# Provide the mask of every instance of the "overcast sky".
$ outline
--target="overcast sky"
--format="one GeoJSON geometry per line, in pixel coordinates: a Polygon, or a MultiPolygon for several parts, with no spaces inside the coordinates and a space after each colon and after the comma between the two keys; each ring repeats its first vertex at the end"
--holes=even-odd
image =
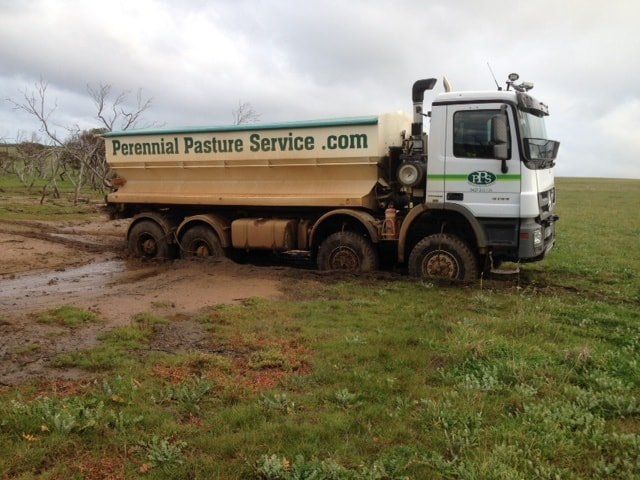
{"type": "MultiPolygon", "coordinates": [[[[105,2],[0,0],[0,137],[27,136],[38,127],[26,114],[14,111],[5,98],[19,98],[21,90],[43,77],[50,83],[49,96],[59,104],[53,120],[61,125],[97,126],[92,104],[86,93],[86,85],[108,82],[118,89],[135,91],[141,86],[154,102],[146,118],[171,126],[228,124],[234,108],[239,100],[251,102],[265,122],[373,114],[401,110],[410,112],[410,87],[417,78],[447,76],[456,90],[495,90],[486,64],[489,60],[501,84],[512,70],[536,85],[531,93],[549,105],[551,116],[547,119],[549,135],[561,142],[557,175],[640,178],[640,1],[463,1],[447,0],[378,2],[370,0],[328,1],[198,1],[112,0],[105,2]]],[[[443,91],[441,81],[434,92],[443,91]]]]}

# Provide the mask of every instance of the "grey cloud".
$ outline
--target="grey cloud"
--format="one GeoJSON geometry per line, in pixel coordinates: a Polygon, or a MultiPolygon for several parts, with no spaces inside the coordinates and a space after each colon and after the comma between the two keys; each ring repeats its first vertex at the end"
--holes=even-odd
{"type": "MultiPolygon", "coordinates": [[[[0,96],[16,96],[17,90],[41,76],[49,80],[59,100],[60,122],[71,121],[92,125],[92,107],[85,95],[86,84],[108,81],[121,90],[141,87],[156,100],[150,118],[171,125],[227,123],[238,99],[252,102],[265,121],[366,114],[410,108],[409,88],[416,78],[447,75],[457,90],[494,89],[486,64],[490,61],[501,83],[511,70],[536,83],[534,93],[550,105],[549,132],[563,142],[557,172],[566,175],[586,175],[640,177],[637,136],[640,68],[636,59],[640,46],[635,19],[640,10],[636,2],[556,1],[511,2],[483,1],[311,1],[302,3],[289,1],[156,1],[128,2],[120,0],[98,7],[94,2],[34,2],[22,4],[0,1],[0,96]]],[[[12,111],[5,102],[0,104],[0,136],[13,135],[14,130],[34,128],[29,119],[12,111]]]]}

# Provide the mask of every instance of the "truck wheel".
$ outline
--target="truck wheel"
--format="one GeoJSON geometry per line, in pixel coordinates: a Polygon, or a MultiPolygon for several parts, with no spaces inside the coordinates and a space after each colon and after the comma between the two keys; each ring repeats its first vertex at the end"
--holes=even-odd
{"type": "Polygon", "coordinates": [[[478,264],[475,256],[467,244],[455,236],[444,234],[434,234],[424,238],[416,244],[410,255],[409,262],[409,271],[412,276],[424,279],[435,278],[462,281],[474,281],[478,276],[478,264]]]}
{"type": "Polygon", "coordinates": [[[201,257],[222,257],[224,254],[221,244],[217,235],[211,228],[204,225],[197,225],[190,228],[182,235],[180,243],[182,258],[201,257]]]}
{"type": "Polygon", "coordinates": [[[135,257],[147,259],[167,259],[171,257],[171,249],[164,230],[155,222],[151,220],[141,220],[130,229],[128,235],[128,247],[130,254],[135,257]]]}
{"type": "Polygon", "coordinates": [[[354,272],[369,272],[377,269],[378,265],[378,256],[372,244],[369,240],[358,234],[353,232],[346,231],[344,232],[337,232],[327,237],[321,244],[318,251],[317,260],[319,270],[338,270],[354,272]]]}

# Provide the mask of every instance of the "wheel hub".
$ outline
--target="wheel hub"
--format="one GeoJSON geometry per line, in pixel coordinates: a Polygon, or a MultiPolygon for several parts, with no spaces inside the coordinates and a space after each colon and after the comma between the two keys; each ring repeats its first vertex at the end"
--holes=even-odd
{"type": "Polygon", "coordinates": [[[426,256],[423,261],[422,268],[423,276],[429,277],[440,278],[453,279],[457,278],[459,271],[459,265],[457,259],[450,253],[442,250],[438,250],[426,256]]]}
{"type": "Polygon", "coordinates": [[[143,237],[141,240],[141,249],[145,256],[155,256],[157,249],[157,244],[155,240],[151,237],[143,237]]]}
{"type": "Polygon", "coordinates": [[[196,256],[199,257],[207,257],[212,255],[208,246],[205,242],[199,242],[195,244],[195,247],[193,251],[194,251],[196,256]]]}
{"type": "Polygon", "coordinates": [[[345,246],[340,246],[331,252],[330,259],[330,266],[332,270],[358,271],[360,265],[360,260],[356,252],[352,248],[345,246]]]}

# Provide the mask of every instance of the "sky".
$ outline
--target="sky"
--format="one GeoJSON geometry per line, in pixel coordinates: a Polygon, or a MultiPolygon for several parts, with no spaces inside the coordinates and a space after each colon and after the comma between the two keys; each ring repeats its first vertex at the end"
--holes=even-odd
{"type": "MultiPolygon", "coordinates": [[[[116,91],[142,91],[154,101],[145,118],[167,126],[230,124],[237,102],[250,102],[264,122],[354,116],[411,110],[410,88],[415,79],[446,76],[456,90],[495,90],[495,85],[487,67],[489,61],[501,84],[512,71],[536,85],[531,94],[549,105],[548,136],[561,142],[556,172],[560,176],[640,178],[640,35],[638,28],[640,1],[603,1],[584,0],[508,2],[477,0],[384,1],[366,0],[332,1],[215,1],[193,0],[27,1],[0,0],[0,139],[29,138],[39,125],[24,112],[16,111],[7,99],[20,99],[22,90],[30,90],[40,78],[48,81],[48,100],[57,107],[50,120],[60,130],[69,125],[96,127],[95,108],[87,94],[87,85],[110,83],[116,91]]],[[[425,110],[435,94],[444,91],[441,83],[425,98],[425,110]]]]}

